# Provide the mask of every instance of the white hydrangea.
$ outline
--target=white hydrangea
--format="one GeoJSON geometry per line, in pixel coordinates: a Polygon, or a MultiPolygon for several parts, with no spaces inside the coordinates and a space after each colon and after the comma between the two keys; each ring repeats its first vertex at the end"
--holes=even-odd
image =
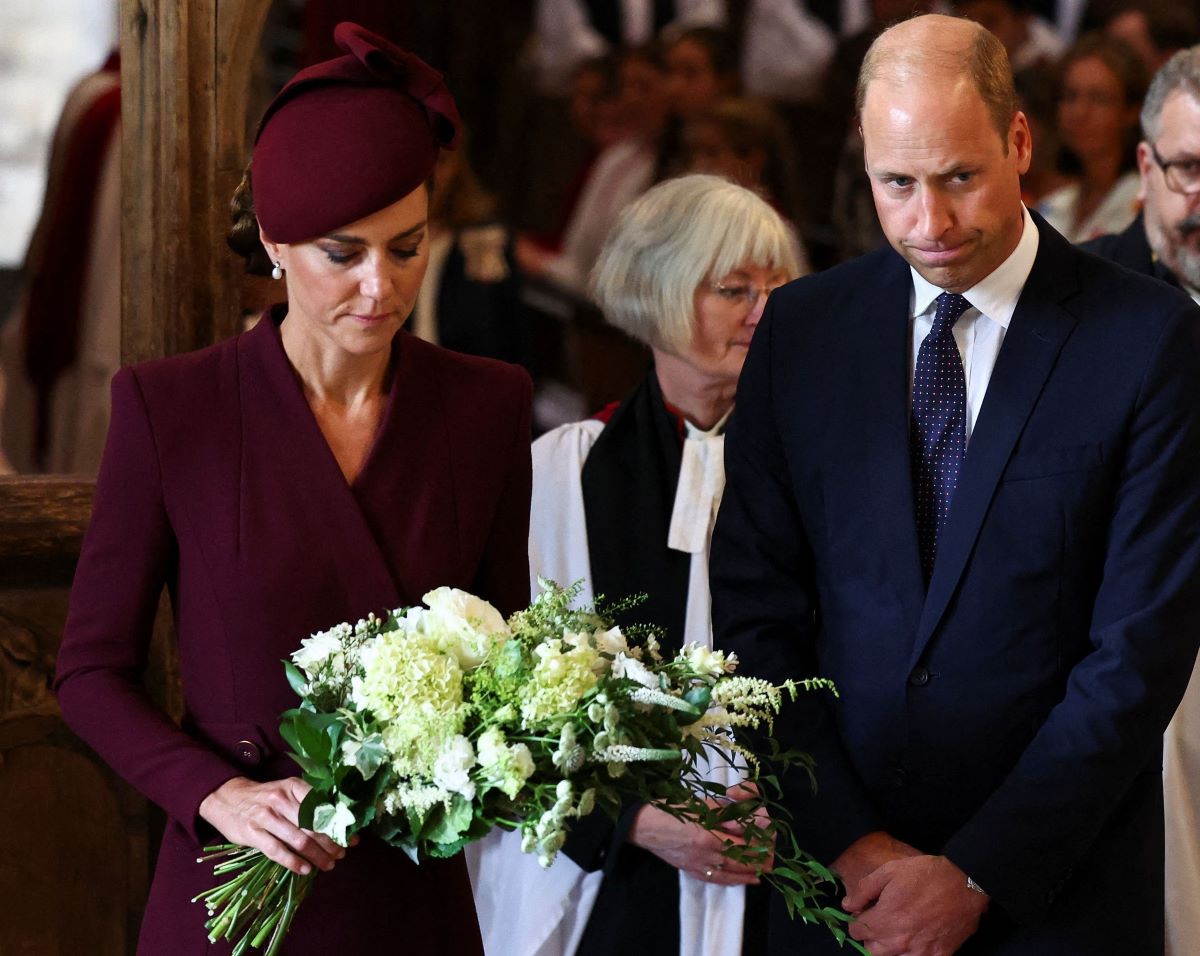
{"type": "Polygon", "coordinates": [[[445,742],[461,733],[465,719],[462,691],[462,672],[455,657],[441,652],[426,636],[401,630],[384,634],[365,649],[362,656],[364,671],[362,679],[353,683],[352,697],[357,707],[370,711],[383,725],[383,739],[395,770],[401,776],[429,776],[445,742]]]}
{"type": "Polygon", "coordinates": [[[503,732],[496,728],[490,728],[479,737],[477,748],[479,764],[483,775],[488,785],[498,787],[511,799],[515,798],[527,779],[533,774],[535,767],[531,752],[525,743],[508,745],[503,732]]]}
{"type": "Polygon", "coordinates": [[[538,645],[534,652],[537,659],[532,678],[522,688],[521,716],[526,726],[573,711],[584,696],[596,686],[599,676],[594,666],[598,658],[598,653],[590,641],[580,641],[573,644],[564,641],[552,640],[538,645]]]}
{"type": "Polygon", "coordinates": [[[465,736],[456,735],[444,744],[434,763],[433,774],[434,782],[448,792],[460,794],[469,801],[474,799],[476,787],[470,776],[470,770],[476,765],[476,755],[470,742],[465,736]]]}

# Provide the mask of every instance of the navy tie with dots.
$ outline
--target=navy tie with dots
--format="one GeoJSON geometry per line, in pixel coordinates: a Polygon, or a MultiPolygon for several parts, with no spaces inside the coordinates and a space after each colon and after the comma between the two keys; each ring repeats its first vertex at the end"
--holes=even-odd
{"type": "Polygon", "coordinates": [[[962,362],[953,334],[954,325],[970,305],[962,295],[944,292],[937,297],[935,316],[931,330],[920,345],[915,366],[910,437],[916,521],[922,566],[927,582],[931,576],[936,554],[938,537],[949,513],[966,444],[966,385],[962,362]]]}

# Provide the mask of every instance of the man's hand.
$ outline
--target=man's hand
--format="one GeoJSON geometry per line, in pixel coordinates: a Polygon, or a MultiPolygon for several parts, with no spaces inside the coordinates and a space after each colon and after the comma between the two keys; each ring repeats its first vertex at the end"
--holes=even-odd
{"type": "Polygon", "coordinates": [[[886,863],[860,881],[856,889],[842,901],[846,910],[857,917],[850,927],[850,935],[864,944],[874,956],[950,956],[975,932],[990,900],[986,895],[967,887],[967,875],[946,857],[922,855],[886,863]]]}
{"type": "Polygon", "coordinates": [[[876,831],[867,834],[855,841],[833,862],[831,868],[842,880],[849,896],[854,894],[861,880],[887,862],[920,855],[920,851],[908,844],[896,839],[883,831],[876,831]]]}

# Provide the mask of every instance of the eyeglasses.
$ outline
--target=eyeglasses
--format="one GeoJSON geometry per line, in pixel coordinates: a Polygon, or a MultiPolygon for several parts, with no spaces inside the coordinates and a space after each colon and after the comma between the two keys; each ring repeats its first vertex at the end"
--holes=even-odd
{"type": "Polygon", "coordinates": [[[1188,157],[1176,160],[1164,161],[1159,154],[1153,143],[1148,143],[1152,157],[1163,173],[1166,184],[1172,191],[1186,195],[1194,195],[1200,192],[1200,158],[1188,157]]]}
{"type": "Polygon", "coordinates": [[[761,287],[753,284],[726,285],[719,283],[709,283],[709,288],[722,299],[732,304],[742,304],[752,309],[756,306],[760,298],[767,296],[780,286],[761,287]]]}

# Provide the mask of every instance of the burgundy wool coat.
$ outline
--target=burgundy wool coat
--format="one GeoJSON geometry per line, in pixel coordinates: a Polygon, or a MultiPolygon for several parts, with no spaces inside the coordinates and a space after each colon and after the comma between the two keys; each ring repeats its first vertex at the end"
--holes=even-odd
{"type": "MultiPolygon", "coordinates": [[[[112,419],[91,521],[74,582],[55,686],[65,719],[108,763],[170,815],[138,944],[141,956],[220,956],[230,949],[206,942],[204,909],[189,899],[214,883],[210,870],[194,862],[200,847],[217,835],[196,813],[205,796],[232,776],[275,779],[298,773],[278,732],[278,714],[297,703],[280,664],[309,633],[377,611],[418,603],[425,591],[443,585],[471,590],[507,613],[528,603],[527,534],[530,491],[530,381],[514,366],[448,352],[400,331],[393,346],[394,382],[376,443],[357,480],[348,485],[321,433],[281,345],[278,309],[251,331],[208,349],[123,370],[114,378],[112,419]],[[186,707],[182,728],[174,725],[147,698],[141,680],[156,605],[164,582],[172,598],[186,707]]],[[[470,954],[481,950],[468,879],[461,859],[415,865],[400,851],[367,837],[331,873],[319,873],[283,947],[289,956],[390,952],[470,954]]]]}

